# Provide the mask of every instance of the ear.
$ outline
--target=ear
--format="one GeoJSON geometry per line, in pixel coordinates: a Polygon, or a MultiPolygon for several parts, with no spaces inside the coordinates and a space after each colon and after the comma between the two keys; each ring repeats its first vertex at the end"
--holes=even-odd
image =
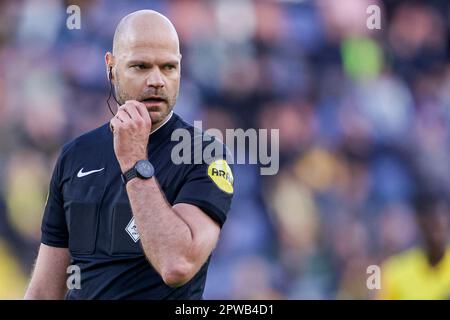
{"type": "Polygon", "coordinates": [[[112,69],[114,66],[114,57],[111,52],[107,52],[105,55],[105,60],[106,72],[108,80],[113,80],[113,74],[112,69]]]}

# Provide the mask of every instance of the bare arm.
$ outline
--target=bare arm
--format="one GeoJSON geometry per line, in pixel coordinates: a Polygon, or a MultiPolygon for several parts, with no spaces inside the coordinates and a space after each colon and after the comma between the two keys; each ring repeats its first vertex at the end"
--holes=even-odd
{"type": "Polygon", "coordinates": [[[175,287],[183,285],[192,278],[206,261],[217,243],[220,231],[220,226],[200,209],[194,205],[179,203],[172,207],[167,203],[155,179],[146,180],[134,179],[127,184],[127,191],[143,247],[146,255],[154,267],[162,277],[166,284],[175,287]]]}
{"type": "Polygon", "coordinates": [[[37,260],[34,269],[31,280],[27,289],[24,299],[29,300],[49,300],[64,299],[65,294],[67,289],[66,282],[67,277],[66,270],[69,264],[70,256],[67,248],[57,248],[41,244],[37,260]]]}

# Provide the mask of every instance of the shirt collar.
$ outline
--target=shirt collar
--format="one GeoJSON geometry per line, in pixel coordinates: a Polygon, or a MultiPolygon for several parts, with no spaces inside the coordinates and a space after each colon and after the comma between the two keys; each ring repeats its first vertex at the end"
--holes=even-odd
{"type": "Polygon", "coordinates": [[[171,119],[173,114],[173,109],[168,116],[166,118],[162,124],[156,129],[150,133],[150,135],[154,134],[156,132],[163,127],[163,126],[167,124],[167,122],[171,119]]]}

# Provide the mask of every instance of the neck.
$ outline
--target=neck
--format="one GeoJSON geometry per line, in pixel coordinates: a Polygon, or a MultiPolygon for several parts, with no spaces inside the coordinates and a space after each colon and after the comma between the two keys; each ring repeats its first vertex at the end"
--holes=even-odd
{"type": "Polygon", "coordinates": [[[434,249],[429,248],[428,249],[426,252],[427,257],[428,259],[428,263],[432,266],[434,267],[435,266],[442,260],[445,254],[445,248],[432,248],[434,249]]]}

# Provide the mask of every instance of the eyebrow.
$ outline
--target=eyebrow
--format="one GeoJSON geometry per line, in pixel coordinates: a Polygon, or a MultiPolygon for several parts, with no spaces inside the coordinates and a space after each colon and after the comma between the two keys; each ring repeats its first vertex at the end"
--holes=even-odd
{"type": "MultiPolygon", "coordinates": [[[[129,65],[138,65],[140,64],[148,66],[148,65],[152,65],[152,63],[147,62],[143,60],[139,60],[135,59],[137,60],[131,60],[126,64],[129,65]]],[[[179,65],[179,61],[175,60],[168,60],[161,63],[159,64],[164,65],[165,65],[169,64],[177,66],[179,65]]]]}

